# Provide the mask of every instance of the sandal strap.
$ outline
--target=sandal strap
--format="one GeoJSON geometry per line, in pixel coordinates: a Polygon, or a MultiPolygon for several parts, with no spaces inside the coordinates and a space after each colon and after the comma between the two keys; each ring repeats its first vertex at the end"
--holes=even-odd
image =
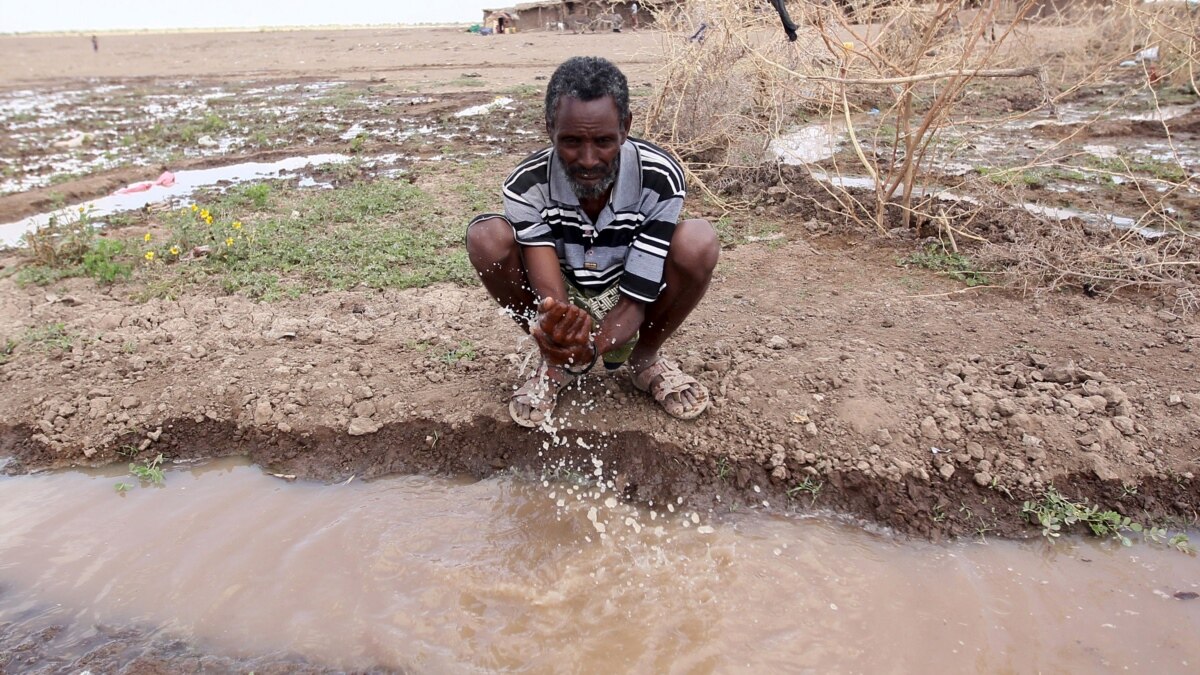
{"type": "Polygon", "coordinates": [[[636,374],[635,386],[644,391],[651,391],[657,401],[661,401],[669,396],[681,393],[694,386],[700,384],[695,378],[683,372],[677,364],[666,358],[660,358],[650,366],[636,374]]]}
{"type": "Polygon", "coordinates": [[[695,378],[682,371],[678,364],[660,356],[656,361],[646,368],[633,375],[633,385],[640,390],[650,392],[658,403],[668,414],[679,419],[688,420],[696,418],[709,406],[710,398],[706,387],[695,378]],[[681,394],[690,390],[696,402],[693,408],[684,408],[681,394]]]}
{"type": "Polygon", "coordinates": [[[560,391],[571,383],[574,378],[568,374],[566,379],[561,382],[557,382],[548,376],[548,363],[542,360],[533,375],[512,392],[509,400],[521,397],[527,397],[535,407],[541,408],[543,403],[552,403],[560,391]]]}

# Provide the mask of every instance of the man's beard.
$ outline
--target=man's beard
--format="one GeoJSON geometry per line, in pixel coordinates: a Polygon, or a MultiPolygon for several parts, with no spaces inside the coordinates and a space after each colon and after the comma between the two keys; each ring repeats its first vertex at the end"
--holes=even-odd
{"type": "Polygon", "coordinates": [[[606,174],[598,181],[592,185],[584,185],[576,181],[569,167],[566,171],[567,180],[578,200],[590,200],[602,197],[614,184],[619,171],[620,158],[619,154],[610,165],[606,174]]]}

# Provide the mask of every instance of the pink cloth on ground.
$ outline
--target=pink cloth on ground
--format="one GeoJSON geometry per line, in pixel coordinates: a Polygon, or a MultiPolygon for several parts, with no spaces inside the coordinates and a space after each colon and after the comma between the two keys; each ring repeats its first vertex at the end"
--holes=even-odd
{"type": "Polygon", "coordinates": [[[143,192],[148,190],[155,186],[169,187],[173,186],[175,182],[175,178],[173,173],[169,171],[165,171],[154,181],[133,184],[123,189],[117,190],[115,194],[127,194],[143,192]]]}

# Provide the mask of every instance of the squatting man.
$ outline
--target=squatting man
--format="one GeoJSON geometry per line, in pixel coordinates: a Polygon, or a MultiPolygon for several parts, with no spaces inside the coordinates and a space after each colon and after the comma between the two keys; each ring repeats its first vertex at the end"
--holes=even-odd
{"type": "Polygon", "coordinates": [[[482,214],[470,222],[467,233],[468,256],[486,289],[535,340],[542,361],[531,377],[514,389],[508,408],[515,423],[532,428],[551,418],[559,391],[601,361],[610,371],[627,364],[636,388],[650,393],[667,414],[680,419],[694,419],[708,407],[710,397],[706,387],[659,353],[665,341],[679,328],[705,294],[719,255],[719,240],[707,220],[679,220],[685,195],[684,172],[665,150],[629,135],[632,123],[627,79],[613,63],[598,57],[573,57],[559,66],[549,81],[545,97],[545,120],[551,146],[525,158],[502,184],[504,214],[482,214]]]}

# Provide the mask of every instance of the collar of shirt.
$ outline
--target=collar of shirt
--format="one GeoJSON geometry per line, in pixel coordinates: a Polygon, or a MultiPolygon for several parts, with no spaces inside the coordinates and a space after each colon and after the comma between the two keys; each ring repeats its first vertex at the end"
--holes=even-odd
{"type": "MultiPolygon", "coordinates": [[[[638,150],[628,138],[620,150],[620,164],[617,177],[609,199],[609,204],[614,212],[636,209],[641,200],[642,187],[641,183],[642,175],[638,150]]],[[[557,153],[552,150],[550,154],[549,170],[550,176],[548,197],[550,201],[567,206],[579,207],[580,203],[569,183],[566,173],[557,157],[557,153]]],[[[597,227],[603,227],[598,222],[597,227]]]]}

